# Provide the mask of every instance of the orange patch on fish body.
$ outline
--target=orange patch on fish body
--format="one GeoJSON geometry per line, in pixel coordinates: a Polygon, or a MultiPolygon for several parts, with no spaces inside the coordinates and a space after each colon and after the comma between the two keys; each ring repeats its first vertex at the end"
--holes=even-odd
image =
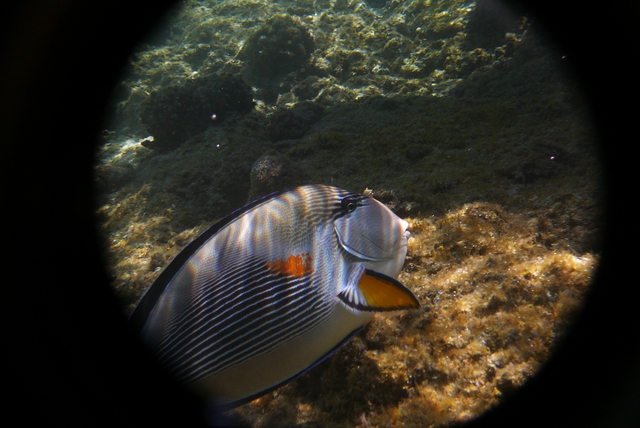
{"type": "Polygon", "coordinates": [[[267,265],[270,270],[289,276],[301,277],[307,274],[313,273],[314,271],[312,267],[312,259],[307,252],[299,255],[292,255],[284,260],[279,260],[272,262],[268,262],[267,265]]]}

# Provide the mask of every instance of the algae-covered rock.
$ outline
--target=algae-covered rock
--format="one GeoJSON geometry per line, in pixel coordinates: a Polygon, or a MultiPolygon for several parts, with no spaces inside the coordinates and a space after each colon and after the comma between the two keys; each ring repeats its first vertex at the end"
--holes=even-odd
{"type": "Polygon", "coordinates": [[[252,89],[240,78],[226,74],[220,74],[187,81],[183,84],[157,88],[142,106],[140,117],[141,122],[154,139],[143,144],[146,147],[161,151],[166,151],[174,149],[190,138],[200,133],[212,125],[220,123],[229,116],[233,114],[243,114],[248,112],[254,107],[252,89]]]}
{"type": "Polygon", "coordinates": [[[306,175],[302,169],[280,153],[272,149],[266,153],[257,160],[252,166],[250,176],[251,187],[249,193],[248,202],[255,200],[270,193],[281,190],[294,187],[305,183],[306,175]]]}
{"type": "Polygon", "coordinates": [[[297,70],[308,63],[315,48],[315,43],[313,37],[306,26],[299,19],[283,14],[277,14],[268,21],[249,37],[241,52],[241,57],[246,58],[248,65],[248,72],[254,79],[272,81],[297,70]]]}
{"type": "Polygon", "coordinates": [[[321,105],[308,102],[298,104],[292,108],[279,110],[273,113],[270,118],[269,131],[272,140],[277,141],[288,139],[297,139],[303,137],[306,132],[318,121],[322,114],[324,109],[321,105]]]}

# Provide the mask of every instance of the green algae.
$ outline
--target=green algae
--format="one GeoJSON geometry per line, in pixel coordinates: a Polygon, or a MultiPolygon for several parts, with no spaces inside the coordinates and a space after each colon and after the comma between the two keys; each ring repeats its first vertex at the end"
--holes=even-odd
{"type": "MultiPolygon", "coordinates": [[[[299,380],[236,410],[244,419],[260,427],[283,426],[310,423],[320,426],[419,426],[434,427],[466,420],[497,404],[536,372],[560,339],[588,286],[596,261],[592,253],[576,254],[567,241],[552,249],[536,238],[537,230],[548,214],[541,211],[524,215],[506,211],[496,204],[472,203],[439,217],[410,219],[412,233],[407,261],[399,279],[414,290],[423,303],[423,310],[394,317],[376,317],[368,328],[329,360],[299,380]]],[[[569,232],[560,226],[554,232],[563,234],[569,232]]]]}
{"type": "MultiPolygon", "coordinates": [[[[290,73],[275,73],[282,77],[277,90],[268,91],[262,96],[257,91],[258,99],[273,105],[277,98],[322,101],[327,104],[362,98],[369,88],[375,88],[374,93],[391,96],[405,93],[410,80],[425,93],[446,93],[459,80],[479,68],[509,59],[529,24],[518,17],[511,18],[507,27],[498,25],[498,34],[490,41],[465,33],[465,27],[476,28],[475,22],[484,18],[468,2],[458,1],[427,2],[421,1],[389,2],[382,8],[371,8],[361,1],[331,2],[304,2],[286,1],[276,2],[237,0],[222,2],[188,2],[169,17],[170,31],[162,32],[162,40],[142,48],[133,56],[132,73],[123,83],[124,99],[119,101],[118,118],[135,117],[140,102],[157,87],[179,84],[196,76],[206,76],[218,72],[242,73],[259,88],[266,78],[252,72],[250,48],[267,31],[264,23],[275,16],[305,28],[313,38],[316,46],[307,45],[302,49],[310,58],[311,64],[301,69],[287,69],[290,73]],[[300,82],[310,75],[321,79],[315,83],[321,87],[301,98],[300,82]],[[342,97],[322,97],[323,90],[328,90],[335,85],[341,87],[342,97]]],[[[257,51],[285,52],[297,36],[292,35],[290,41],[272,36],[273,48],[266,45],[257,51]]],[[[294,42],[294,47],[306,44],[294,42]]],[[[145,133],[138,124],[138,132],[145,133]]]]}

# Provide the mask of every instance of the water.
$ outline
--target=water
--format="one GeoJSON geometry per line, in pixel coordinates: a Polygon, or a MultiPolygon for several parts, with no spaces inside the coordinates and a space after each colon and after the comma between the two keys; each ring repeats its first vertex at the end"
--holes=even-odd
{"type": "Polygon", "coordinates": [[[114,287],[128,311],[171,258],[203,229],[250,199],[279,188],[309,183],[325,183],[359,191],[367,189],[412,224],[412,237],[401,281],[414,290],[427,310],[423,313],[378,319],[334,357],[298,381],[237,410],[239,417],[259,427],[308,422],[324,426],[436,426],[470,418],[499,402],[538,370],[562,335],[562,328],[578,309],[599,258],[600,173],[588,111],[579,88],[563,66],[563,52],[552,47],[531,18],[483,3],[456,1],[188,1],[168,18],[169,25],[138,49],[115,97],[96,174],[102,186],[100,212],[114,287]]]}

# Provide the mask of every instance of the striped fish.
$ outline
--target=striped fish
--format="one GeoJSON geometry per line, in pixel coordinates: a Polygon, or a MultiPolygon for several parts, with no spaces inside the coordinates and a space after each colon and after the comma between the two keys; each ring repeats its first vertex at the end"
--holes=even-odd
{"type": "Polygon", "coordinates": [[[330,186],[312,185],[269,195],[238,210],[211,227],[186,247],[160,275],[141,300],[130,319],[143,341],[150,346],[163,365],[179,379],[227,409],[243,404],[282,385],[317,364],[349,340],[378,312],[420,308],[420,304],[412,292],[396,280],[404,262],[407,248],[408,224],[375,199],[330,186]]]}

